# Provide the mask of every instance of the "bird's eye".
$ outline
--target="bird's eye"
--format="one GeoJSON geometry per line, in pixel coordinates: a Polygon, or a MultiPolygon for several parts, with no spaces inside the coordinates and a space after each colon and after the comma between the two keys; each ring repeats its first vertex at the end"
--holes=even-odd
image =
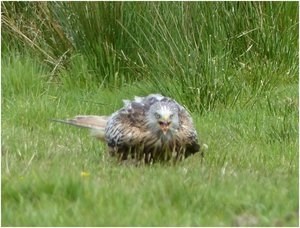
{"type": "Polygon", "coordinates": [[[172,114],[171,113],[170,118],[173,118],[174,116],[174,114],[172,114]]]}
{"type": "Polygon", "coordinates": [[[161,117],[161,115],[157,113],[154,114],[156,119],[160,119],[161,117]]]}

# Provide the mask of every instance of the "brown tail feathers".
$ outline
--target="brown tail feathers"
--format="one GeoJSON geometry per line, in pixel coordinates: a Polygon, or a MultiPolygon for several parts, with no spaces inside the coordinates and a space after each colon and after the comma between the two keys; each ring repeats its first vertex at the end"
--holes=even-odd
{"type": "Polygon", "coordinates": [[[100,140],[104,140],[105,138],[105,128],[109,117],[107,116],[84,115],[78,115],[80,116],[76,116],[72,119],[62,120],[57,119],[53,119],[53,121],[73,125],[79,127],[87,128],[91,130],[91,134],[94,138],[95,137],[100,140]]]}

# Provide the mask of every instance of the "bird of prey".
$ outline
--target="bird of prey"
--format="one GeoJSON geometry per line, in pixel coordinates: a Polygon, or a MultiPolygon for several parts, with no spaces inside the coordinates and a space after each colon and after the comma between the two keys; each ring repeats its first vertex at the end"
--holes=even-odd
{"type": "Polygon", "coordinates": [[[56,121],[90,129],[95,137],[106,142],[110,154],[117,157],[120,161],[131,159],[147,163],[151,163],[159,161],[181,160],[195,153],[199,152],[200,148],[196,131],[191,117],[187,110],[173,99],[157,94],[151,94],[145,97],[136,97],[132,100],[123,100],[124,106],[119,110],[108,116],[82,115],[77,116],[72,119],[62,120],[54,120],[56,121]]]}

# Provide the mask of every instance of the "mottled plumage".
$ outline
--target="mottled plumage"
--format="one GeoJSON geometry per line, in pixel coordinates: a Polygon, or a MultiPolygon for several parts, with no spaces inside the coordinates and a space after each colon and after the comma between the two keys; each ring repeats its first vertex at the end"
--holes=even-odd
{"type": "Polygon", "coordinates": [[[197,133],[194,127],[192,119],[187,110],[172,99],[158,94],[152,94],[146,97],[137,97],[133,100],[124,100],[124,107],[114,113],[110,116],[77,116],[74,118],[66,121],[60,120],[55,120],[57,121],[91,129],[93,135],[99,139],[103,140],[107,143],[110,154],[117,157],[121,160],[125,160],[130,158],[148,163],[157,161],[180,160],[185,158],[199,151],[200,147],[198,143],[197,133]]]}

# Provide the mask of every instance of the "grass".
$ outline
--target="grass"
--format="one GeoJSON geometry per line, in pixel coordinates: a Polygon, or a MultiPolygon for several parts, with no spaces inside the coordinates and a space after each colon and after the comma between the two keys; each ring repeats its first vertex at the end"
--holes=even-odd
{"type": "MultiPolygon", "coordinates": [[[[50,39],[47,45],[42,35],[36,38],[36,46],[29,46],[8,27],[3,28],[1,73],[2,83],[1,198],[1,226],[254,226],[299,226],[299,198],[298,111],[299,107],[298,88],[298,43],[295,16],[294,3],[208,3],[191,4],[159,3],[136,4],[104,5],[87,5],[86,11],[91,18],[83,19],[88,14],[73,14],[82,17],[80,23],[75,21],[62,21],[64,10],[79,10],[80,5],[64,3],[69,7],[47,11],[44,5],[25,3],[2,3],[6,7],[4,16],[16,25],[21,22],[13,17],[16,9],[40,9],[39,18],[33,18],[31,31],[35,31],[33,25],[43,18],[40,14],[54,11],[53,21],[55,17],[68,36],[93,19],[103,8],[115,10],[111,20],[124,16],[118,22],[110,24],[111,28],[121,28],[119,40],[97,48],[112,47],[93,56],[94,40],[85,31],[81,31],[90,47],[77,48],[76,44],[61,60],[49,64],[47,55],[40,54],[40,49],[57,61],[65,52],[66,42],[59,41],[63,36],[50,39]],[[137,167],[117,164],[105,151],[105,145],[91,138],[86,130],[51,122],[50,119],[72,117],[78,114],[99,114],[108,115],[122,106],[122,100],[152,93],[159,92],[177,99],[191,111],[201,143],[208,144],[204,159],[196,155],[174,166],[159,164],[137,167]],[[197,23],[189,23],[189,16],[200,12],[197,23]],[[109,68],[96,69],[94,64],[96,60],[109,68]],[[233,17],[232,8],[236,12],[246,12],[246,18],[240,13],[233,17]],[[207,27],[196,28],[205,18],[207,27]],[[213,31],[219,36],[208,38],[209,31],[213,31]],[[135,9],[136,14],[124,14],[129,9],[135,9]],[[55,42],[59,43],[59,50],[55,51],[55,42]],[[70,31],[69,22],[74,26],[74,31],[70,31]],[[98,7],[96,11],[90,11],[92,7],[98,7]],[[123,50],[124,59],[119,60],[123,50]],[[9,38],[12,44],[4,43],[9,38]],[[193,36],[200,39],[191,41],[193,36]],[[151,22],[155,22],[157,26],[151,26],[151,22]]],[[[41,30],[54,36],[58,30],[54,31],[44,23],[41,30]]],[[[107,41],[111,34],[109,30],[102,34],[107,41]]],[[[26,20],[26,11],[21,17],[26,20]]],[[[21,24],[19,30],[25,33],[21,24]]]]}
{"type": "MultiPolygon", "coordinates": [[[[180,3],[167,3],[100,2],[88,3],[80,2],[72,3],[64,2],[34,3],[30,2],[18,3],[8,2],[3,4],[3,23],[4,39],[10,40],[16,46],[20,46],[40,57],[45,64],[52,69],[48,77],[56,77],[63,71],[72,68],[74,55],[80,54],[86,64],[86,68],[80,80],[92,81],[96,84],[114,89],[147,79],[148,85],[147,90],[158,90],[173,97],[199,112],[213,110],[217,103],[234,102],[244,79],[239,80],[245,73],[253,81],[249,85],[256,85],[271,79],[268,74],[273,74],[275,68],[282,68],[286,73],[286,65],[290,66],[292,71],[297,71],[297,66],[293,63],[294,58],[298,58],[298,14],[296,2],[286,3],[243,3],[239,2],[211,3],[202,2],[180,3]],[[190,96],[199,97],[195,104],[191,102],[190,96]],[[257,62],[261,62],[261,68],[253,68],[257,62]],[[158,82],[162,80],[169,82],[164,84],[158,82]],[[84,77],[88,72],[89,78],[84,77]],[[266,71],[262,75],[260,70],[266,71]]],[[[2,48],[9,52],[11,48],[7,42],[2,42],[2,48]]],[[[289,76],[273,75],[282,81],[289,76]]],[[[72,81],[76,81],[79,77],[70,77],[72,81]]],[[[263,83],[262,89],[268,84],[263,83]]]]}
{"type": "MultiPolygon", "coordinates": [[[[26,82],[21,84],[12,96],[2,96],[2,225],[7,226],[86,226],[106,226],[147,225],[160,226],[177,225],[196,226],[239,225],[243,220],[246,225],[254,221],[255,225],[263,226],[276,225],[294,226],[298,224],[298,130],[297,126],[298,98],[298,84],[279,87],[266,97],[261,97],[254,104],[245,106],[239,105],[229,109],[219,108],[213,112],[201,115],[192,113],[202,142],[209,145],[204,161],[197,155],[176,166],[130,167],[117,165],[106,155],[104,145],[90,138],[86,131],[50,122],[53,117],[63,118],[82,113],[100,113],[107,114],[120,107],[122,98],[140,94],[133,88],[124,88],[117,94],[104,89],[99,92],[95,89],[81,91],[77,88],[67,90],[45,82],[35,85],[40,92],[35,91],[35,86],[28,91],[26,82]],[[93,101],[102,103],[94,105],[93,101]]],[[[6,84],[6,74],[18,78],[21,71],[24,80],[28,82],[33,78],[45,74],[45,69],[38,67],[29,59],[12,58],[12,62],[2,69],[4,94],[12,92],[6,84]]]]}

